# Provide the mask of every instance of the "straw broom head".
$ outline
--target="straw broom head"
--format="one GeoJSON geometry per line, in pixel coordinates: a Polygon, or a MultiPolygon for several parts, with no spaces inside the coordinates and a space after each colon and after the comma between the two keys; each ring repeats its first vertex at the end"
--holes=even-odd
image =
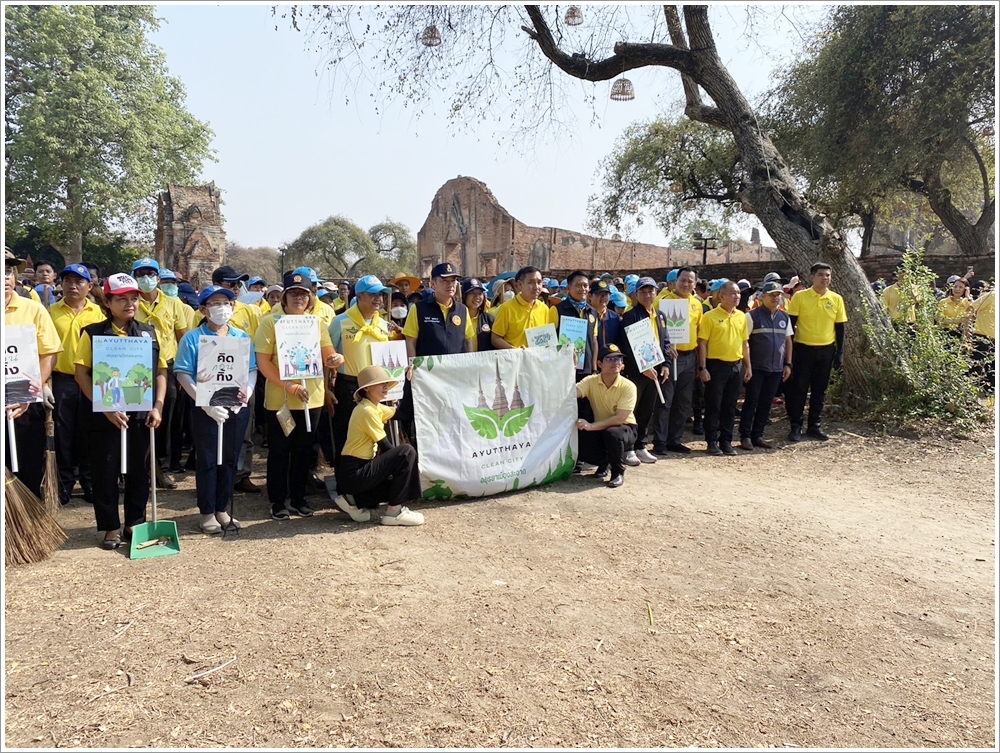
{"type": "Polygon", "coordinates": [[[6,477],[4,501],[5,523],[5,564],[9,567],[40,562],[48,558],[67,538],[66,534],[42,503],[10,470],[5,468],[6,477]]]}
{"type": "Polygon", "coordinates": [[[45,412],[46,416],[45,427],[46,441],[45,462],[44,473],[41,486],[42,499],[47,510],[54,515],[61,507],[58,468],[56,458],[54,439],[54,424],[52,410],[46,407],[45,412]]]}

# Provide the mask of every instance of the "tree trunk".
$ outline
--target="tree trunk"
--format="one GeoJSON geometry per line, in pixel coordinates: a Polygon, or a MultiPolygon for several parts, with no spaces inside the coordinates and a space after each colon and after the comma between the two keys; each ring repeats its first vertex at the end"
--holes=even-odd
{"type": "Polygon", "coordinates": [[[939,218],[948,231],[953,235],[963,255],[967,257],[977,257],[993,255],[995,251],[994,221],[995,217],[995,200],[991,197],[986,198],[981,216],[974,225],[965,216],[952,202],[950,190],[942,184],[940,172],[940,166],[929,170],[925,176],[923,188],[931,208],[939,218]]]}
{"type": "Polygon", "coordinates": [[[80,203],[78,188],[81,182],[79,178],[70,178],[67,182],[66,212],[68,219],[67,244],[57,248],[64,258],[65,264],[82,263],[83,226],[82,215],[82,207],[80,203]]]}

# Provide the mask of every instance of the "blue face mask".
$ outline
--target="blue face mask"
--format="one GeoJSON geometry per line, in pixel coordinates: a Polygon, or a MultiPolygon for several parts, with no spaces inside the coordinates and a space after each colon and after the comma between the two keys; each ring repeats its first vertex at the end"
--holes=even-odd
{"type": "Polygon", "coordinates": [[[141,292],[150,293],[156,290],[159,281],[157,276],[153,275],[147,275],[138,278],[137,282],[141,292]]]}
{"type": "Polygon", "coordinates": [[[178,297],[178,285],[171,283],[164,283],[159,287],[166,296],[174,298],[178,297]]]}

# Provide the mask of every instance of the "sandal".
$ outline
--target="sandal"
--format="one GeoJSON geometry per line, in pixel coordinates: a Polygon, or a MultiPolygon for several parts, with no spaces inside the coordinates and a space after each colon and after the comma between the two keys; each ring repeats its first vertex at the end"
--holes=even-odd
{"type": "Polygon", "coordinates": [[[103,539],[101,543],[101,547],[106,550],[114,550],[120,547],[123,543],[121,537],[117,533],[112,537],[103,539]]]}

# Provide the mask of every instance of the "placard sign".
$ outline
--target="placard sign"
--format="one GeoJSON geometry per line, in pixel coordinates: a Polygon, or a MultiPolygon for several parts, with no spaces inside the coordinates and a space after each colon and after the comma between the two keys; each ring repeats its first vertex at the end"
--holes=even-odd
{"type": "Polygon", "coordinates": [[[665,314],[669,339],[673,345],[690,344],[690,302],[688,298],[680,299],[673,299],[663,298],[659,304],[659,309],[665,314]]]}
{"type": "Polygon", "coordinates": [[[93,412],[142,412],[151,410],[156,373],[152,357],[152,340],[147,337],[132,337],[99,336],[92,339],[93,412]]]}
{"type": "Polygon", "coordinates": [[[552,347],[558,345],[558,338],[554,324],[550,323],[540,326],[526,329],[525,334],[529,347],[552,347]]]}
{"type": "Polygon", "coordinates": [[[664,363],[665,359],[658,341],[653,331],[651,319],[645,317],[625,328],[628,342],[634,356],[639,372],[645,371],[664,363]]]}
{"type": "Polygon", "coordinates": [[[371,360],[373,365],[382,366],[397,382],[396,387],[389,391],[385,399],[387,401],[403,399],[403,386],[408,363],[405,341],[397,340],[396,341],[378,342],[371,342],[371,360]]]}
{"type": "Polygon", "coordinates": [[[318,318],[310,315],[294,316],[282,315],[275,321],[275,329],[278,366],[282,380],[321,379],[324,375],[321,351],[318,318]]]}
{"type": "Polygon", "coordinates": [[[585,368],[585,357],[589,323],[587,318],[577,318],[565,316],[560,316],[559,344],[571,346],[571,350],[576,370],[580,371],[585,368]]]}
{"type": "Polygon", "coordinates": [[[42,386],[37,341],[36,329],[34,325],[10,325],[4,327],[5,406],[42,402],[42,386]]]}
{"type": "Polygon", "coordinates": [[[196,397],[196,406],[207,406],[236,407],[244,405],[249,381],[249,370],[250,350],[252,341],[248,338],[210,336],[200,335],[198,346],[196,397]]]}

